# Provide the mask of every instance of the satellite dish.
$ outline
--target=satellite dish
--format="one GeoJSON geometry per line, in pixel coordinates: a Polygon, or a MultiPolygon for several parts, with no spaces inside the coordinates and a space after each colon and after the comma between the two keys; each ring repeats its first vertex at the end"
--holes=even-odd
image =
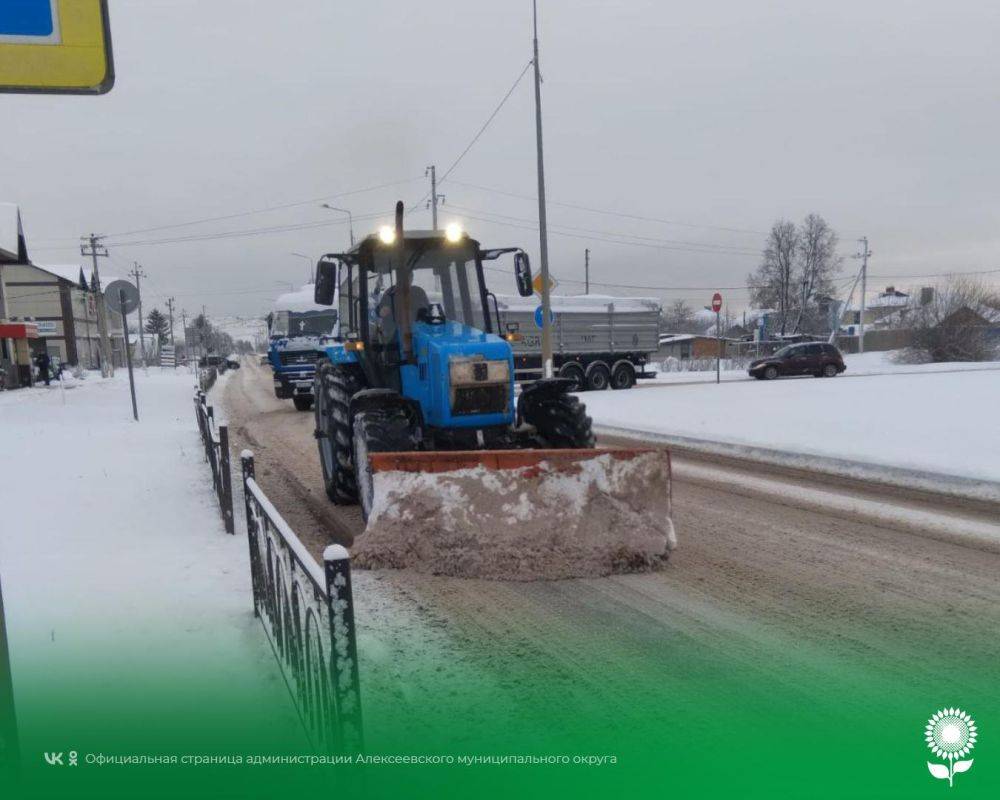
{"type": "Polygon", "coordinates": [[[139,291],[133,284],[124,280],[115,280],[105,288],[104,295],[106,303],[113,311],[128,314],[136,310],[139,304],[139,291]]]}

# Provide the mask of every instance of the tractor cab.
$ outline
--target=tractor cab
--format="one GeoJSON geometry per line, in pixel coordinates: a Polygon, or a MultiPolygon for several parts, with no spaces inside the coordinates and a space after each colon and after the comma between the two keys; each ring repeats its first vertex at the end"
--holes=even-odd
{"type": "Polygon", "coordinates": [[[577,399],[566,394],[570,381],[551,379],[524,386],[515,401],[513,353],[510,342],[516,334],[502,334],[497,301],[485,284],[484,263],[509,253],[514,255],[514,279],[521,296],[532,295],[530,260],[521,248],[483,250],[477,242],[455,226],[443,231],[404,231],[401,204],[397,204],[396,226],[366,237],[348,253],[326,255],[318,263],[314,299],[320,305],[332,305],[339,290],[339,315],[343,340],[325,346],[316,375],[316,434],[328,493],[335,502],[350,502],[360,495],[367,515],[365,482],[368,472],[355,473],[355,464],[368,464],[368,453],[431,450],[489,450],[544,446],[573,448],[593,446],[590,423],[577,399]]]}

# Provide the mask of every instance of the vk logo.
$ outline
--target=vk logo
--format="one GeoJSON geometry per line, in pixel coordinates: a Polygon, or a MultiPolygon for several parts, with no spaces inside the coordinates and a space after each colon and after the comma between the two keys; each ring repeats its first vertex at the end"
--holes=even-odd
{"type": "Polygon", "coordinates": [[[50,765],[63,765],[63,752],[56,753],[45,752],[44,755],[45,761],[50,765]]]}

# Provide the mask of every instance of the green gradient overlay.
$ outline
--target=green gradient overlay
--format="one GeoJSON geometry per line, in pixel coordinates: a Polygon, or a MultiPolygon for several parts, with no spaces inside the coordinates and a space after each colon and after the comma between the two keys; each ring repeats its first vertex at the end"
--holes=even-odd
{"type": "MultiPolygon", "coordinates": [[[[246,763],[249,756],[307,756],[311,752],[284,688],[276,678],[270,695],[225,676],[224,665],[204,666],[195,652],[159,671],[124,662],[111,653],[56,670],[45,667],[42,655],[20,654],[37,672],[15,689],[24,766],[15,797],[287,797],[301,791],[348,797],[584,797],[624,793],[640,797],[941,797],[952,791],[964,797],[996,797],[1000,786],[1000,753],[993,745],[1000,722],[994,663],[952,663],[946,642],[928,643],[924,663],[889,668],[859,653],[836,659],[827,643],[790,642],[771,663],[718,656],[680,635],[655,640],[618,642],[610,631],[611,644],[629,648],[614,674],[601,674],[606,641],[594,646],[592,671],[579,661],[498,673],[486,668],[457,679],[447,663],[391,664],[361,656],[368,756],[437,755],[454,757],[454,764],[283,765],[246,763]],[[957,776],[954,788],[928,774],[926,761],[938,761],[922,742],[925,720],[939,708],[959,705],[977,718],[980,734],[971,771],[957,776]],[[241,756],[243,764],[88,764],[96,756],[241,756]],[[442,683],[415,696],[392,692],[393,685],[416,671],[442,671],[442,683]],[[461,757],[566,756],[570,764],[460,763],[461,757]],[[45,764],[45,752],[63,752],[63,766],[45,764]],[[573,756],[608,757],[601,763],[573,763],[573,756]],[[78,767],[65,764],[70,750],[77,752],[78,767]]],[[[573,652],[587,656],[588,642],[573,642],[573,652]]]]}

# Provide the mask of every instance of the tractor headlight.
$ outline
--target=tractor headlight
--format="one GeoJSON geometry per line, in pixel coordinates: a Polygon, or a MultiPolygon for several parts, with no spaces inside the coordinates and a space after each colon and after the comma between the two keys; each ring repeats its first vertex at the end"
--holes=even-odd
{"type": "Polygon", "coordinates": [[[379,228],[379,239],[383,244],[390,245],[394,243],[396,238],[396,233],[393,227],[386,225],[379,228]]]}
{"type": "Polygon", "coordinates": [[[452,223],[446,226],[445,234],[447,241],[451,243],[458,243],[463,238],[463,231],[461,227],[458,223],[452,223]]]}

